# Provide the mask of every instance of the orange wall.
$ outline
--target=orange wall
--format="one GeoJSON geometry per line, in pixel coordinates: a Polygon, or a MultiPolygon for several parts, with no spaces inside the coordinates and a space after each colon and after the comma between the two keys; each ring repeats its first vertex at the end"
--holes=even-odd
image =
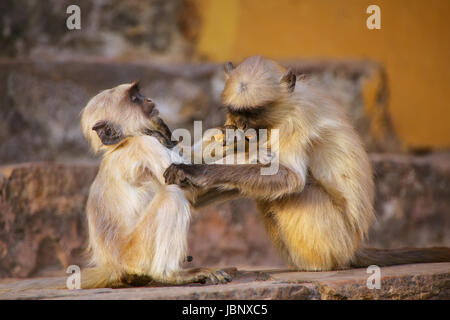
{"type": "Polygon", "coordinates": [[[277,59],[308,58],[359,59],[368,58],[383,63],[387,69],[390,92],[389,111],[392,117],[394,126],[402,141],[408,147],[450,147],[450,0],[397,0],[375,1],[353,0],[340,1],[326,0],[199,0],[200,8],[203,19],[197,50],[201,56],[213,61],[240,60],[248,56],[260,54],[277,59]],[[381,9],[381,30],[370,30],[366,28],[366,8],[371,4],[378,4],[381,9]]]}

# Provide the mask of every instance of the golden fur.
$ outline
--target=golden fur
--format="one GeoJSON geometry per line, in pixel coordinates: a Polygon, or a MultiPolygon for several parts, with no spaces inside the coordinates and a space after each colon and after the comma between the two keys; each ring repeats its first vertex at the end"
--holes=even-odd
{"type": "Polygon", "coordinates": [[[290,264],[301,270],[326,270],[347,265],[351,259],[360,242],[367,233],[374,216],[372,203],[374,191],[374,187],[370,162],[359,138],[345,117],[339,105],[318,88],[312,86],[305,80],[296,83],[294,92],[289,92],[280,81],[287,70],[274,62],[257,56],[246,60],[228,76],[223,94],[223,102],[232,106],[258,106],[270,104],[269,116],[275,120],[268,120],[279,130],[279,163],[293,172],[301,183],[290,189],[289,196],[283,191],[276,200],[266,201],[263,193],[258,203],[264,218],[276,226],[268,229],[271,238],[281,246],[290,264]],[[234,89],[243,83],[248,89],[238,94],[234,89]]]}
{"type": "MultiPolygon", "coordinates": [[[[291,266],[299,270],[326,270],[377,263],[381,265],[416,262],[448,261],[450,254],[448,249],[436,250],[437,255],[429,254],[426,259],[423,251],[408,252],[404,259],[395,259],[385,254],[377,260],[375,255],[360,247],[374,219],[373,201],[374,197],[374,186],[371,164],[360,139],[343,112],[342,107],[325,92],[305,79],[297,81],[294,74],[277,63],[258,56],[246,59],[234,70],[230,62],[225,67],[226,81],[222,96],[223,103],[227,108],[227,119],[225,126],[237,127],[242,129],[253,128],[279,129],[279,146],[271,145],[272,152],[279,155],[279,170],[274,176],[262,176],[260,172],[261,164],[218,165],[214,164],[172,164],[164,174],[167,182],[191,186],[202,192],[208,190],[208,203],[213,202],[215,192],[217,200],[221,200],[223,190],[236,191],[231,195],[248,197],[256,200],[269,235],[275,245],[291,266]]],[[[203,203],[200,196],[194,203],[203,203]]]]}

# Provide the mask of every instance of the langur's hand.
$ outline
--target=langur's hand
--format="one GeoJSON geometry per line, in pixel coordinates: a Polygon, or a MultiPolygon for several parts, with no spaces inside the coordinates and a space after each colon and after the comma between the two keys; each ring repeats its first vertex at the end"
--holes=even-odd
{"type": "Polygon", "coordinates": [[[204,169],[202,165],[175,164],[171,164],[164,173],[164,176],[166,184],[174,184],[178,185],[182,187],[202,187],[206,182],[204,178],[201,173],[204,169]]]}

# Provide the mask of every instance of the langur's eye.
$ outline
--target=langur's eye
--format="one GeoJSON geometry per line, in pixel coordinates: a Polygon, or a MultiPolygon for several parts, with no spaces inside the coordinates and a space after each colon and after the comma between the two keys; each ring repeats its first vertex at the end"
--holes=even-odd
{"type": "Polygon", "coordinates": [[[110,136],[113,134],[111,129],[110,128],[106,128],[105,131],[105,135],[110,136]]]}
{"type": "Polygon", "coordinates": [[[131,101],[133,102],[137,102],[138,101],[138,97],[135,95],[131,95],[131,101]]]}

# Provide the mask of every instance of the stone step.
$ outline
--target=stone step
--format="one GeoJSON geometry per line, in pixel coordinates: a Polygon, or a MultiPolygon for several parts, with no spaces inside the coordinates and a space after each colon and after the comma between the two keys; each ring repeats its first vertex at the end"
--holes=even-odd
{"type": "MultiPolygon", "coordinates": [[[[53,160],[90,159],[87,144],[82,136],[79,123],[79,114],[90,98],[100,91],[124,83],[140,79],[143,93],[153,99],[164,118],[172,129],[179,128],[192,129],[194,120],[203,120],[203,130],[223,124],[225,113],[220,107],[220,95],[224,84],[223,66],[215,64],[178,64],[143,62],[124,62],[100,59],[84,60],[10,60],[0,59],[0,148],[0,163],[9,163],[53,160]]],[[[317,85],[325,88],[330,95],[342,102],[362,137],[368,150],[374,151],[398,149],[387,112],[386,87],[383,68],[372,62],[350,61],[294,61],[289,63],[297,74],[306,74],[316,79],[317,85]]]]}
{"type": "MultiPolygon", "coordinates": [[[[40,276],[63,270],[70,264],[84,265],[82,254],[86,244],[86,224],[84,209],[89,187],[97,171],[97,163],[30,163],[0,167],[0,277],[31,277],[40,276]]],[[[376,182],[376,200],[375,204],[378,220],[372,229],[368,242],[369,246],[385,248],[405,247],[450,246],[450,154],[434,154],[423,157],[386,154],[371,154],[376,182]]],[[[283,263],[269,241],[253,201],[242,199],[206,208],[195,214],[189,233],[189,254],[195,258],[190,266],[248,265],[283,266],[283,263]]]]}
{"type": "Polygon", "coordinates": [[[450,299],[450,263],[431,263],[386,267],[380,268],[380,288],[373,287],[377,283],[368,278],[374,275],[365,269],[353,269],[329,272],[293,272],[263,268],[248,271],[240,270],[233,273],[233,281],[227,284],[215,285],[196,285],[169,287],[148,287],[117,289],[91,289],[85,290],[47,289],[57,284],[65,283],[66,278],[47,278],[16,280],[12,279],[0,280],[0,299],[63,299],[104,300],[127,299],[134,300],[153,299],[175,299],[179,300],[194,299],[228,300],[232,299],[247,300],[257,299],[314,300],[371,299],[450,299]],[[367,286],[368,280],[371,286],[367,286]]]}

